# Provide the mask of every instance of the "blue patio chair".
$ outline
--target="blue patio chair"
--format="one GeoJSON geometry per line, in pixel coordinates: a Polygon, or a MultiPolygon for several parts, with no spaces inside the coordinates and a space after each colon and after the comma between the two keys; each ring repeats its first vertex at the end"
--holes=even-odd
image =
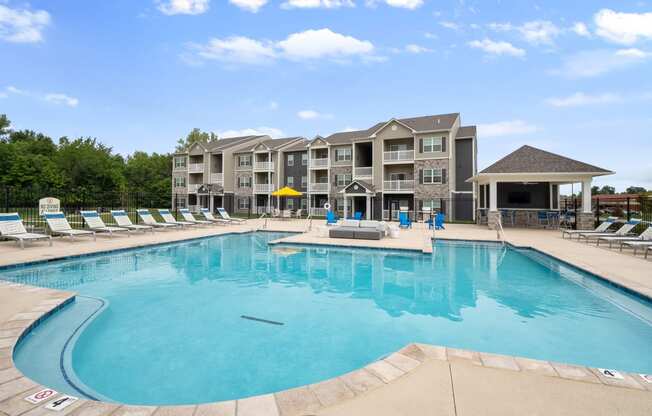
{"type": "Polygon", "coordinates": [[[357,220],[362,220],[362,212],[355,212],[354,215],[354,219],[357,220]]]}
{"type": "Polygon", "coordinates": [[[445,229],[444,225],[445,215],[442,213],[437,213],[436,217],[435,218],[435,229],[437,230],[441,230],[445,229]]]}
{"type": "Polygon", "coordinates": [[[333,211],[327,211],[326,221],[326,225],[332,225],[336,224],[339,218],[335,214],[333,211]]]}
{"type": "Polygon", "coordinates": [[[411,228],[412,224],[412,222],[409,218],[407,212],[403,211],[402,210],[399,214],[399,227],[402,228],[411,228]]]}
{"type": "Polygon", "coordinates": [[[538,211],[537,214],[538,224],[545,227],[545,226],[549,225],[548,211],[538,211]]]}

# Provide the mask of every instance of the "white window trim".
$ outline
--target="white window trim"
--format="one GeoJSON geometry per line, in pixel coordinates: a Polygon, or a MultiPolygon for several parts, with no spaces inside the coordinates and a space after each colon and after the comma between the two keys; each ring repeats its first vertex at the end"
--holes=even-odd
{"type": "Polygon", "coordinates": [[[252,165],[251,155],[241,155],[239,156],[238,157],[238,166],[241,167],[248,167],[252,165]],[[247,161],[246,162],[246,163],[243,162],[247,161]]]}
{"type": "Polygon", "coordinates": [[[443,173],[442,168],[434,168],[430,169],[423,169],[423,184],[443,184],[443,173]],[[429,179],[430,177],[430,181],[426,181],[427,176],[429,179]],[[426,171],[427,172],[431,175],[426,175],[426,171]],[[439,178],[437,182],[435,178],[439,178]]]}
{"type": "Polygon", "coordinates": [[[302,166],[307,166],[308,160],[308,154],[306,153],[302,153],[302,158],[301,162],[302,166]]]}
{"type": "Polygon", "coordinates": [[[351,161],[352,159],[352,149],[348,148],[342,148],[338,149],[335,149],[335,161],[338,162],[351,161]]]}
{"type": "Polygon", "coordinates": [[[289,154],[287,158],[287,166],[294,166],[294,156],[293,154],[289,154]]]}
{"type": "Polygon", "coordinates": [[[446,138],[442,136],[436,137],[438,136],[431,136],[429,137],[425,137],[421,140],[423,140],[423,153],[433,153],[442,152],[443,146],[443,142],[446,138]],[[428,147],[431,150],[427,150],[428,147]]]}

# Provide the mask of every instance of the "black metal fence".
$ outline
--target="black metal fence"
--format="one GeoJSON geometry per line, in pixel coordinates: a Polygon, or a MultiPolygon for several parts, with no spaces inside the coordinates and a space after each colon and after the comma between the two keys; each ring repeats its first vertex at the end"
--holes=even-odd
{"type": "MultiPolygon", "coordinates": [[[[109,225],[114,222],[110,214],[110,210],[125,209],[133,223],[137,224],[140,220],[135,210],[141,208],[171,208],[171,194],[165,195],[153,195],[137,192],[105,192],[95,193],[80,191],[75,192],[37,188],[4,187],[0,198],[0,212],[15,212],[19,213],[26,227],[30,230],[45,230],[46,224],[39,209],[39,201],[43,198],[53,197],[60,201],[60,210],[65,214],[68,221],[73,228],[83,229],[84,225],[80,210],[94,210],[100,213],[103,220],[109,225]]],[[[152,213],[160,220],[156,211],[152,209],[152,213]]]]}

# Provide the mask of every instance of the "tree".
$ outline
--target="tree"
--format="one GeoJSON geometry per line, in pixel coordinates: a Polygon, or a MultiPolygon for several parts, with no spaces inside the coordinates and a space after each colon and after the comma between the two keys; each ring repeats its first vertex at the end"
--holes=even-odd
{"type": "Polygon", "coordinates": [[[0,114],[0,140],[4,140],[11,130],[10,129],[11,122],[10,121],[5,114],[0,114]]]}
{"type": "Polygon", "coordinates": [[[144,152],[137,151],[126,159],[126,163],[124,173],[127,189],[148,195],[150,204],[158,206],[166,206],[170,200],[172,159],[171,155],[152,153],[151,156],[144,152]]]}
{"type": "Polygon", "coordinates": [[[178,152],[186,150],[190,146],[195,143],[207,144],[215,140],[218,140],[218,136],[212,132],[203,132],[198,128],[193,128],[191,132],[184,138],[178,140],[176,148],[178,152]]]}
{"type": "Polygon", "coordinates": [[[629,186],[625,191],[625,193],[630,194],[638,194],[647,192],[647,191],[644,187],[634,186],[629,186]]]}
{"type": "Polygon", "coordinates": [[[592,194],[594,195],[615,194],[615,188],[611,186],[606,185],[601,188],[596,187],[598,186],[593,186],[591,189],[592,194]]]}

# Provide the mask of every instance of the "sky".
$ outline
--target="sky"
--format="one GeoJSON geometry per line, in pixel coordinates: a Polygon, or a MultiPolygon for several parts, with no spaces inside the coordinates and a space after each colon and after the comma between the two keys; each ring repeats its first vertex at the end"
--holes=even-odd
{"type": "Polygon", "coordinates": [[[338,131],[367,128],[379,121],[403,117],[460,112],[463,125],[478,125],[479,165],[482,169],[525,143],[612,170],[617,174],[595,180],[598,185],[610,184],[620,191],[631,185],[652,187],[652,1],[630,1],[420,0],[100,0],[33,1],[0,0],[0,113],[6,113],[16,129],[29,128],[55,137],[93,136],[125,155],[137,150],[171,153],[177,140],[195,127],[225,136],[261,133],[277,137],[326,135],[338,131]]]}

